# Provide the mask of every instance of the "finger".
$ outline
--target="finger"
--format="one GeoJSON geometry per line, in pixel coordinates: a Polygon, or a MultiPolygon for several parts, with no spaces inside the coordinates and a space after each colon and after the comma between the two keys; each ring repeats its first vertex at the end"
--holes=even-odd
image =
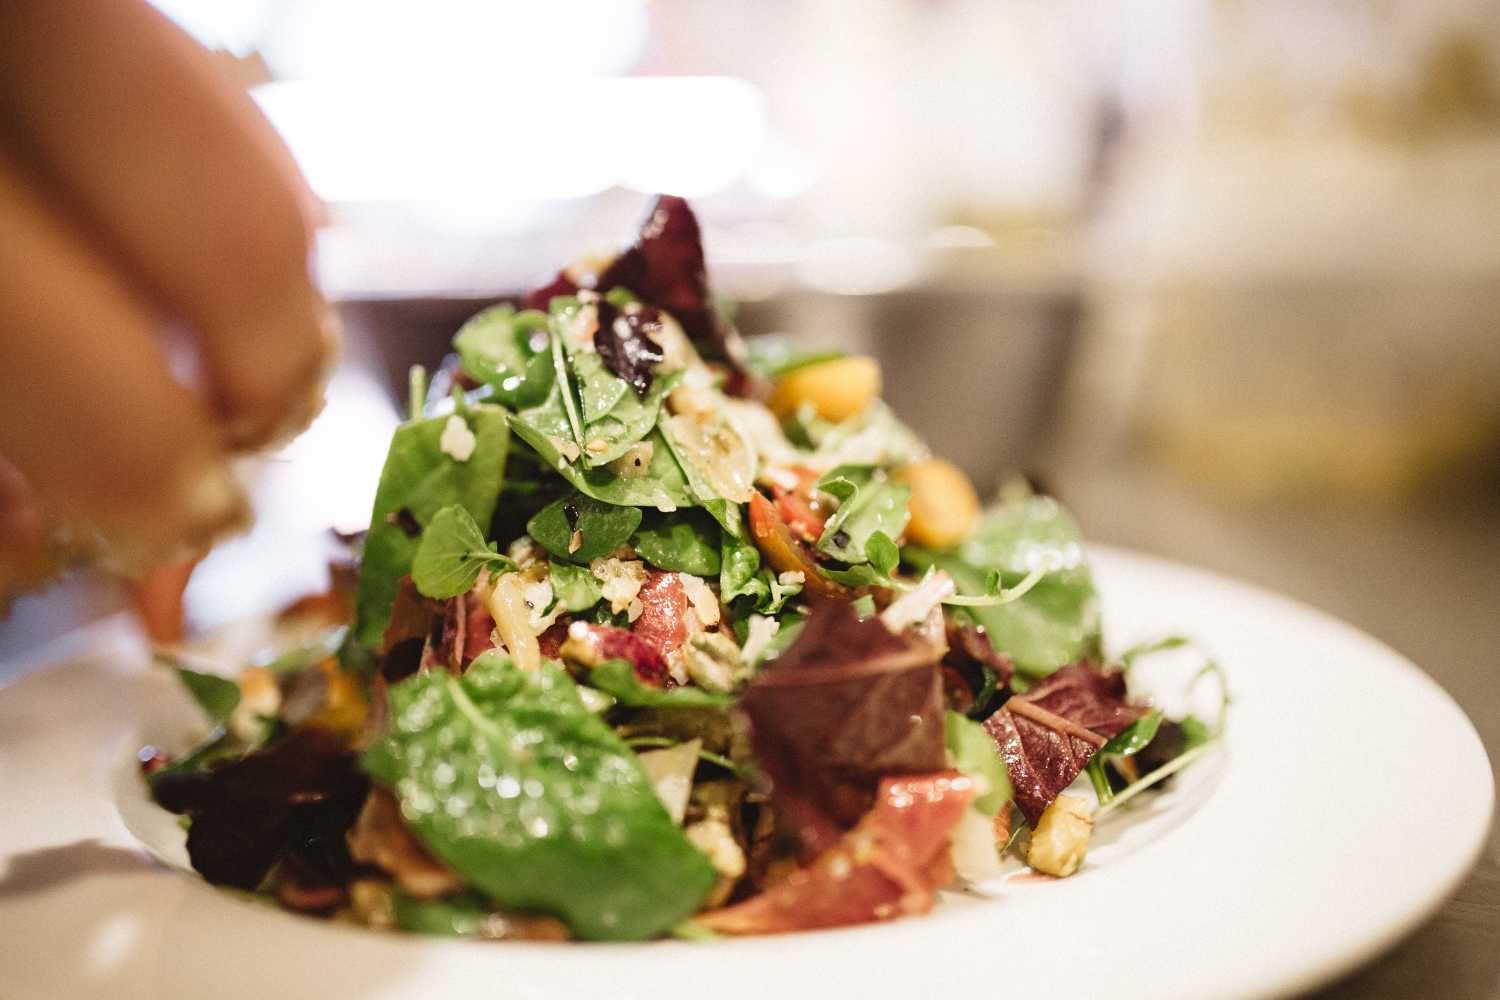
{"type": "Polygon", "coordinates": [[[50,211],[11,158],[0,149],[0,305],[0,452],[20,469],[44,513],[99,528],[120,560],[141,565],[175,550],[178,543],[196,550],[243,520],[244,503],[220,456],[217,432],[199,399],[172,379],[153,338],[151,315],[109,268],[60,217],[50,211]]]}
{"type": "Polygon", "coordinates": [[[291,422],[298,430],[314,413],[332,346],[323,328],[324,307],[309,276],[310,228],[298,196],[304,189],[287,152],[247,95],[219,75],[205,51],[141,0],[56,0],[43,4],[0,4],[0,36],[8,40],[0,59],[0,105],[13,121],[25,149],[129,270],[197,333],[227,440],[238,447],[263,443],[291,422]]]}

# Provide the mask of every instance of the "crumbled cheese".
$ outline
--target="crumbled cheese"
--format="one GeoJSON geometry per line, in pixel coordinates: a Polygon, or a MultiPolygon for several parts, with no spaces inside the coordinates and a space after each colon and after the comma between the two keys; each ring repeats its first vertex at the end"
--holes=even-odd
{"type": "Polygon", "coordinates": [[[701,578],[685,573],[676,574],[703,627],[715,627],[720,621],[720,608],[717,596],[701,578]]]}
{"type": "Polygon", "coordinates": [[[523,597],[530,612],[528,623],[538,635],[551,625],[562,611],[561,603],[554,600],[554,592],[549,579],[543,576],[539,579],[533,580],[528,579],[523,588],[523,597]]]}
{"type": "Polygon", "coordinates": [[[779,631],[781,622],[771,616],[751,615],[747,620],[747,631],[746,638],[741,654],[745,662],[752,665],[758,663],[779,631]]]}
{"type": "Polygon", "coordinates": [[[644,606],[638,597],[631,600],[627,608],[627,617],[629,622],[633,623],[643,614],[644,606]]]}
{"type": "Polygon", "coordinates": [[[523,536],[508,545],[507,554],[520,568],[526,568],[532,564],[546,559],[546,551],[529,536],[523,536]]]}
{"type": "Polygon", "coordinates": [[[778,583],[784,587],[799,586],[805,583],[805,572],[798,570],[788,570],[780,573],[777,578],[778,583]]]}
{"type": "Polygon", "coordinates": [[[718,632],[704,632],[694,636],[681,649],[681,662],[691,680],[705,690],[726,693],[732,691],[747,672],[740,650],[728,636],[718,632]]]}
{"type": "Polygon", "coordinates": [[[746,858],[743,850],[735,839],[728,823],[715,815],[685,827],[684,833],[689,841],[707,856],[715,870],[725,878],[736,879],[743,875],[746,869],[746,858]]]}
{"type": "Polygon", "coordinates": [[[461,415],[454,414],[449,416],[440,437],[440,450],[459,462],[466,462],[473,454],[477,446],[477,438],[461,415]]]}
{"type": "Polygon", "coordinates": [[[590,564],[591,573],[600,581],[602,597],[609,601],[613,613],[625,612],[637,596],[648,576],[644,562],[608,556],[595,559],[590,564]]]}

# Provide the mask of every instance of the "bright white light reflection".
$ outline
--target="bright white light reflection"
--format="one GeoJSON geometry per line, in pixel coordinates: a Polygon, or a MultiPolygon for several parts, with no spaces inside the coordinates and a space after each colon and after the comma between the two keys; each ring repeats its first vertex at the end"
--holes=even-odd
{"type": "Polygon", "coordinates": [[[281,82],[257,87],[252,94],[282,135],[316,193],[329,202],[467,200],[479,206],[491,200],[560,199],[584,197],[617,186],[701,196],[723,189],[744,175],[765,141],[766,115],[762,93],[744,80],[710,77],[636,78],[552,81],[540,88],[497,79],[431,79],[346,82],[281,82]]]}
{"type": "Polygon", "coordinates": [[[919,274],[919,261],[910,250],[892,241],[870,238],[851,237],[817,241],[809,246],[798,270],[804,281],[813,287],[838,294],[854,295],[890,292],[909,283],[919,274]]]}

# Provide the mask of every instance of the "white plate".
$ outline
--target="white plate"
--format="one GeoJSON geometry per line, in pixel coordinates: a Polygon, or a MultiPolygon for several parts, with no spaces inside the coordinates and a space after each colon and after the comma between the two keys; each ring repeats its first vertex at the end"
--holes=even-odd
{"type": "Polygon", "coordinates": [[[1400,656],[1344,624],[1288,600],[1195,570],[1116,551],[1094,551],[1111,649],[1169,632],[1189,633],[1219,656],[1235,699],[1224,749],[1143,810],[1104,830],[1085,870],[1067,881],[1003,883],[987,898],[949,897],[929,917],[838,931],[707,944],[531,945],[403,937],[308,920],[217,891],[149,855],[142,838],[171,861],[180,839],[172,818],[149,806],[128,762],[141,740],[181,740],[191,725],[182,701],[119,622],[76,636],[55,667],[30,674],[0,692],[0,989],[7,998],[337,997],[757,998],[821,994],[868,998],[966,995],[1156,997],[1268,996],[1303,990],[1343,973],[1393,943],[1435,910],[1474,862],[1489,825],[1494,790],[1488,761],[1471,725],[1445,692],[1400,656]]]}

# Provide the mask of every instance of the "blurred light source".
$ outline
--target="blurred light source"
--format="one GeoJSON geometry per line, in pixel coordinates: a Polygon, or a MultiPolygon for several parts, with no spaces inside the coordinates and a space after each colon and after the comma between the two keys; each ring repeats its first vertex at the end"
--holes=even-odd
{"type": "Polygon", "coordinates": [[[269,84],[256,88],[253,95],[284,138],[316,193],[330,202],[413,201],[466,201],[477,206],[588,196],[616,185],[700,197],[723,189],[744,175],[763,145],[766,129],[764,102],[758,89],[742,80],[711,77],[684,77],[553,80],[539,87],[514,81],[433,77],[350,82],[300,81],[269,84]]]}
{"type": "Polygon", "coordinates": [[[798,270],[800,277],[812,287],[837,294],[852,295],[875,294],[893,291],[909,283],[918,276],[920,269],[916,255],[906,247],[889,240],[859,237],[819,240],[809,246],[798,270]]]}

